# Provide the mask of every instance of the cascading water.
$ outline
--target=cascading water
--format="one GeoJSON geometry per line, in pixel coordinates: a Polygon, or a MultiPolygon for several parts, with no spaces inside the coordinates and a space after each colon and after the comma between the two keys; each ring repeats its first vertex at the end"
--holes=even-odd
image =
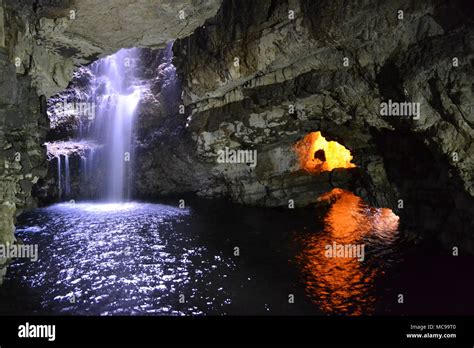
{"type": "Polygon", "coordinates": [[[79,181],[74,185],[89,185],[93,181],[100,189],[96,197],[110,201],[119,202],[129,198],[130,194],[129,184],[132,176],[133,141],[133,124],[136,111],[144,85],[135,75],[138,56],[138,49],[122,49],[115,54],[101,59],[79,73],[87,76],[86,88],[81,91],[72,87],[69,92],[74,97],[71,103],[64,102],[58,104],[63,115],[72,115],[78,119],[79,123],[76,139],[59,143],[48,143],[48,153],[57,159],[58,193],[60,199],[73,199],[74,190],[71,186],[72,176],[78,168],[82,174],[79,181]],[[70,164],[70,157],[80,156],[79,165],[70,164]]]}
{"type": "Polygon", "coordinates": [[[65,181],[64,179],[65,191],[66,197],[69,197],[71,192],[70,175],[69,156],[67,155],[65,155],[65,162],[64,160],[65,166],[65,181]]]}
{"type": "Polygon", "coordinates": [[[62,187],[61,174],[62,176],[61,169],[61,156],[59,155],[56,157],[57,161],[57,165],[58,173],[57,171],[58,183],[58,189],[59,193],[58,195],[60,199],[62,195],[62,187]]]}
{"type": "MultiPolygon", "coordinates": [[[[467,284],[460,284],[447,296],[447,288],[439,284],[440,275],[445,284],[458,284],[461,274],[470,274],[470,263],[457,263],[453,257],[439,258],[439,250],[414,249],[402,238],[412,235],[413,231],[399,231],[398,217],[388,209],[373,208],[351,193],[337,188],[318,198],[317,213],[304,209],[296,213],[230,205],[223,201],[211,206],[208,201],[188,200],[184,209],[168,205],[133,202],[123,203],[131,186],[133,144],[143,144],[143,128],[151,128],[153,137],[160,128],[150,127],[147,121],[155,116],[155,109],[145,110],[148,102],[163,110],[176,110],[180,89],[176,87],[176,71],[171,62],[171,45],[154,55],[138,50],[124,50],[80,70],[75,84],[59,97],[75,105],[85,103],[90,114],[81,119],[75,139],[48,143],[48,157],[56,160],[60,199],[75,200],[74,204],[61,203],[22,214],[17,221],[17,235],[25,245],[37,245],[41,253],[36,263],[20,259],[12,262],[3,292],[0,286],[0,314],[42,314],[117,315],[158,314],[162,315],[291,314],[304,315],[315,313],[354,315],[366,314],[423,313],[433,305],[416,296],[419,287],[426,286],[431,298],[453,298],[445,314],[468,314],[458,308],[459,289],[467,284]],[[338,256],[337,246],[351,246],[356,248],[358,258],[338,256]],[[402,306],[395,300],[400,286],[414,296],[402,306]],[[428,267],[442,270],[433,277],[414,281],[413,274],[423,275],[428,267]],[[235,245],[245,250],[247,263],[243,264],[231,254],[235,245]],[[134,118],[141,96],[144,104],[134,139],[134,118]],[[289,307],[286,299],[290,290],[300,299],[289,307]],[[79,201],[95,197],[107,198],[108,202],[79,201]],[[98,188],[104,188],[97,196],[88,194],[98,188]],[[80,187],[93,187],[83,195],[80,187]],[[252,260],[272,260],[254,264],[252,260]],[[211,217],[208,212],[219,211],[211,217]]],[[[301,160],[312,169],[352,168],[350,152],[312,134],[302,145],[301,160]],[[323,163],[333,154],[342,161],[323,163]]],[[[51,115],[50,121],[77,125],[77,112],[51,115]]],[[[466,287],[465,308],[472,308],[472,287],[466,287]]],[[[137,148],[140,155],[150,147],[137,148]]],[[[157,123],[171,119],[160,116],[157,123]]]]}
{"type": "Polygon", "coordinates": [[[132,137],[134,116],[141,94],[141,86],[134,83],[133,65],[136,58],[136,49],[124,49],[93,64],[90,68],[94,76],[91,82],[92,98],[93,102],[96,107],[94,119],[91,124],[92,129],[90,135],[99,143],[105,144],[102,155],[105,162],[105,190],[104,197],[111,201],[121,201],[128,197],[129,191],[125,182],[131,177],[132,144],[132,137]]]}
{"type": "Polygon", "coordinates": [[[56,156],[57,164],[58,188],[58,196],[61,198],[69,198],[71,191],[70,168],[69,157],[67,154],[59,154],[56,156]],[[64,157],[64,161],[62,160],[62,156],[64,157]],[[63,166],[64,168],[64,174],[63,171],[63,166]]]}
{"type": "Polygon", "coordinates": [[[134,135],[134,125],[140,99],[147,100],[158,100],[165,113],[172,114],[178,107],[180,91],[177,87],[176,70],[172,63],[173,53],[171,42],[164,50],[152,52],[146,49],[123,49],[112,55],[101,59],[86,67],[80,67],[75,73],[72,83],[68,89],[49,100],[48,112],[53,129],[58,126],[60,136],[64,138],[65,129],[73,129],[74,137],[64,141],[47,143],[49,160],[55,159],[57,164],[57,175],[58,195],[60,199],[74,200],[95,199],[117,202],[131,199],[134,147],[137,142],[134,135]]]}

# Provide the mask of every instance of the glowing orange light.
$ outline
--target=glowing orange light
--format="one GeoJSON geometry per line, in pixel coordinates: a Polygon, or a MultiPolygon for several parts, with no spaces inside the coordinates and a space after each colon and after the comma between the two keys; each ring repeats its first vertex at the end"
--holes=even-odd
{"type": "Polygon", "coordinates": [[[316,173],[326,171],[331,171],[335,168],[353,168],[356,166],[351,162],[353,158],[349,150],[342,145],[334,141],[328,141],[321,135],[321,131],[309,133],[295,145],[295,150],[299,157],[301,168],[311,173],[316,173]]]}
{"type": "Polygon", "coordinates": [[[376,208],[368,206],[361,198],[348,191],[337,188],[319,197],[318,202],[327,202],[330,206],[324,218],[324,230],[317,233],[300,235],[303,251],[296,257],[302,268],[306,287],[306,292],[313,302],[317,303],[325,313],[354,315],[371,314],[375,311],[376,299],[374,292],[375,282],[384,270],[381,264],[392,244],[398,237],[399,217],[387,208],[376,208]],[[371,263],[362,262],[355,257],[328,257],[325,253],[327,246],[334,243],[341,245],[367,245],[365,252],[369,250],[379,261],[371,263]]]}

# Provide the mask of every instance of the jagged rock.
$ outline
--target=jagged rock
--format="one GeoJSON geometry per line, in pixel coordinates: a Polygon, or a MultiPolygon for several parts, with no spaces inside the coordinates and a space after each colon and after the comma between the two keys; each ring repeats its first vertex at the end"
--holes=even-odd
{"type": "MultiPolygon", "coordinates": [[[[132,0],[123,0],[111,3],[107,2],[82,0],[60,2],[49,0],[41,0],[33,3],[28,0],[0,0],[0,114],[1,126],[0,133],[5,136],[1,140],[3,150],[11,150],[8,154],[3,153],[1,158],[6,160],[1,172],[0,196],[3,202],[9,202],[21,208],[33,204],[30,187],[23,182],[21,187],[18,182],[28,176],[28,180],[36,180],[46,174],[45,149],[41,148],[47,129],[46,120],[40,120],[47,112],[40,112],[41,104],[37,96],[49,97],[65,89],[72,78],[74,68],[82,64],[90,63],[99,57],[112,53],[120,48],[133,46],[164,47],[169,41],[188,35],[206,19],[214,15],[220,5],[219,0],[182,0],[170,2],[166,1],[144,3],[139,6],[132,0]],[[31,157],[37,163],[37,167],[23,165],[12,159],[12,154],[16,158],[18,154],[31,157]],[[18,76],[22,76],[20,84],[18,76]]],[[[9,226],[14,217],[3,214],[2,226],[9,226]]],[[[0,236],[7,236],[13,232],[3,227],[0,236]]]]}
{"type": "MultiPolygon", "coordinates": [[[[428,220],[448,231],[448,224],[463,225],[460,234],[465,245],[472,245],[473,155],[472,137],[473,25],[465,2],[417,1],[402,0],[381,4],[374,0],[358,0],[350,3],[330,0],[238,1],[166,1],[135,6],[131,0],[92,2],[84,0],[58,2],[50,0],[38,0],[35,11],[23,1],[8,0],[5,7],[5,57],[0,56],[1,84],[15,87],[0,92],[1,132],[8,135],[4,142],[1,192],[5,200],[21,207],[29,202],[28,185],[20,180],[33,180],[40,172],[40,163],[46,154],[39,146],[45,125],[40,120],[36,95],[50,96],[65,88],[75,66],[93,61],[122,47],[137,46],[163,48],[169,40],[178,39],[173,46],[176,68],[182,83],[185,114],[179,113],[180,95],[163,93],[166,77],[175,69],[168,64],[159,65],[151,53],[147,58],[142,78],[151,79],[150,90],[141,101],[137,139],[135,191],[139,198],[193,192],[206,197],[227,196],[239,203],[269,206],[287,206],[290,198],[300,207],[315,202],[318,196],[336,187],[352,190],[373,205],[391,207],[409,220],[428,220]],[[337,141],[351,151],[356,168],[335,170],[314,175],[301,171],[293,146],[311,131],[320,131],[329,140],[337,141]],[[386,100],[420,102],[422,111],[419,120],[384,117],[380,115],[380,104],[386,100]],[[257,151],[258,165],[254,168],[242,163],[218,163],[218,152],[224,148],[257,151]],[[28,152],[28,162],[14,161],[17,151],[28,152]],[[448,216],[436,213],[454,208],[454,212],[448,216]],[[14,69],[13,60],[20,57],[20,65],[14,69]],[[453,58],[458,58],[459,66],[453,66],[453,58]],[[185,21],[178,19],[183,8],[185,21]],[[400,199],[406,208],[398,209],[400,199]]],[[[454,237],[446,234],[441,237],[448,241],[454,237]]]]}
{"type": "Polygon", "coordinates": [[[134,1],[124,0],[109,2],[81,0],[59,2],[48,0],[40,0],[35,3],[35,9],[29,1],[6,0],[5,3],[11,23],[7,23],[11,38],[7,44],[11,49],[14,57],[20,59],[21,65],[18,69],[19,73],[27,73],[31,76],[33,85],[37,90],[39,95],[51,96],[66,88],[72,77],[74,67],[92,62],[98,58],[111,54],[121,48],[136,47],[164,48],[169,41],[187,36],[197,27],[203,24],[204,20],[214,15],[220,6],[220,0],[189,0],[144,2],[138,6],[134,1]]]}
{"type": "MultiPolygon", "coordinates": [[[[212,174],[216,183],[199,191],[205,195],[229,195],[236,201],[249,204],[286,205],[288,196],[276,194],[282,186],[289,192],[296,183],[288,173],[263,181],[273,173],[271,149],[279,148],[287,154],[283,162],[288,163],[291,145],[309,132],[319,130],[327,137],[338,141],[351,150],[357,167],[347,185],[356,188],[357,193],[373,205],[392,207],[400,214],[413,215],[418,211],[422,215],[412,219],[431,221],[439,227],[446,223],[435,210],[457,211],[465,242],[470,246],[472,222],[466,217],[473,214],[473,136],[472,121],[473,40],[472,9],[467,10],[466,3],[451,3],[398,1],[380,6],[374,1],[357,1],[350,4],[334,1],[299,1],[279,2],[267,1],[236,3],[226,0],[217,14],[187,39],[177,41],[174,46],[177,68],[183,79],[184,100],[190,115],[189,129],[195,142],[199,158],[213,165],[212,174]],[[237,149],[250,147],[259,152],[259,165],[254,172],[211,163],[217,150],[224,147],[237,149]],[[419,120],[395,119],[380,116],[380,104],[389,99],[396,101],[416,101],[422,105],[419,120]],[[437,170],[450,175],[426,179],[424,185],[416,185],[417,179],[405,175],[413,169],[416,173],[437,170]],[[433,193],[441,186],[450,188],[436,200],[415,198],[427,190],[433,193]],[[422,208],[408,212],[397,208],[397,202],[403,198],[422,208]],[[406,170],[402,153],[396,159],[391,155],[400,148],[406,148],[412,169],[406,170]],[[403,10],[403,19],[398,18],[399,10],[403,10]],[[454,57],[460,63],[454,67],[454,57]],[[225,25],[229,30],[218,30],[225,25]]],[[[315,195],[319,192],[318,185],[313,183],[304,188],[315,195]]],[[[313,197],[300,198],[306,205],[313,197]]]]}

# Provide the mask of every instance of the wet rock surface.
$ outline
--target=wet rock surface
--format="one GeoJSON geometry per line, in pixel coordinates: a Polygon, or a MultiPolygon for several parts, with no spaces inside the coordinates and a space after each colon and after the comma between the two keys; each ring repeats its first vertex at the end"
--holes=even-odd
{"type": "MultiPolygon", "coordinates": [[[[141,99],[136,132],[135,197],[145,198],[194,193],[204,197],[228,197],[236,203],[266,206],[304,206],[316,202],[318,196],[336,187],[350,190],[374,206],[391,208],[416,230],[435,233],[447,243],[473,250],[473,122],[473,15],[467,2],[430,1],[426,2],[397,1],[381,5],[375,1],[269,1],[162,1],[155,8],[132,6],[130,1],[116,1],[109,10],[107,2],[69,1],[59,5],[54,1],[39,1],[35,10],[25,1],[5,1],[1,4],[0,29],[0,101],[1,132],[4,136],[2,154],[6,165],[1,169],[2,219],[2,241],[12,240],[15,209],[34,204],[30,196],[31,187],[46,171],[46,151],[42,146],[48,126],[39,96],[52,96],[67,87],[77,65],[91,62],[122,47],[143,46],[163,49],[169,40],[175,39],[173,63],[179,78],[173,86],[167,85],[172,64],[162,64],[160,53],[143,53],[143,79],[149,81],[150,89],[141,99]],[[329,140],[337,141],[351,151],[356,168],[335,170],[314,175],[300,169],[294,145],[307,134],[319,130],[329,140]],[[420,103],[420,118],[380,116],[380,104],[388,101],[420,103]],[[247,163],[218,163],[219,150],[257,151],[257,165],[253,167],[247,163]],[[179,21],[179,12],[184,8],[186,25],[179,21]],[[15,161],[16,152],[22,153],[22,160],[15,161]],[[70,19],[71,10],[75,11],[76,19],[70,19]],[[416,221],[430,221],[421,227],[416,221]]],[[[56,140],[70,136],[76,129],[58,127],[56,140]]],[[[55,169],[53,165],[46,180],[53,188],[55,169]]],[[[43,189],[43,197],[55,197],[54,193],[43,189]]]]}
{"type": "Polygon", "coordinates": [[[45,135],[48,122],[46,114],[39,109],[40,101],[35,92],[29,85],[29,78],[16,74],[5,49],[0,47],[0,63],[2,91],[0,98],[0,131],[2,143],[1,155],[2,163],[0,170],[0,196],[1,200],[0,243],[10,243],[14,242],[13,232],[15,215],[23,209],[35,205],[34,201],[31,196],[31,188],[46,171],[47,167],[44,155],[44,149],[41,145],[45,135]]]}
{"type": "MultiPolygon", "coordinates": [[[[36,204],[30,193],[34,185],[41,178],[46,176],[47,168],[45,142],[49,126],[46,114],[46,98],[66,89],[73,76],[74,69],[79,65],[92,62],[123,47],[132,46],[165,47],[168,41],[188,35],[207,18],[213,16],[220,5],[220,1],[168,1],[154,2],[144,6],[137,6],[131,1],[106,2],[74,1],[57,1],[1,0],[0,8],[0,135],[2,165],[0,169],[0,195],[1,199],[0,214],[0,243],[14,242],[14,218],[26,207],[31,207],[36,204]]],[[[62,129],[56,137],[60,138],[64,134],[62,129]]]]}
{"type": "Polygon", "coordinates": [[[379,6],[374,2],[359,1],[350,4],[334,1],[245,2],[237,4],[229,1],[224,3],[217,14],[187,39],[177,41],[174,46],[177,68],[183,79],[184,100],[190,119],[188,130],[195,143],[198,157],[212,166],[213,184],[198,191],[204,195],[227,194],[237,201],[247,204],[286,205],[291,197],[303,205],[311,202],[311,194],[301,195],[296,189],[302,187],[316,197],[330,185],[353,188],[354,192],[374,205],[394,208],[397,213],[408,218],[403,221],[432,221],[427,226],[416,223],[411,227],[420,231],[444,230],[442,238],[472,249],[472,183],[473,165],[472,136],[473,24],[466,2],[447,3],[439,1],[416,3],[401,1],[379,6]],[[351,150],[357,168],[353,170],[331,172],[329,179],[319,181],[303,173],[303,179],[294,173],[294,156],[290,146],[311,131],[320,131],[330,140],[335,140],[351,150]],[[213,163],[212,157],[223,147],[258,150],[260,164],[256,170],[213,163]],[[390,101],[420,103],[420,117],[381,117],[381,103],[390,101]],[[451,228],[461,231],[455,237],[448,232],[451,228]],[[281,164],[288,172],[280,172],[275,163],[281,164]],[[223,24],[231,30],[218,30],[223,24]]]}

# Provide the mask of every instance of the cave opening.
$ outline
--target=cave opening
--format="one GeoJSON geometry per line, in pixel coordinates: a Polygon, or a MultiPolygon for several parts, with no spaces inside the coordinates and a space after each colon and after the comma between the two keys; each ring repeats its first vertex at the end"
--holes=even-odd
{"type": "Polygon", "coordinates": [[[316,131],[305,135],[304,138],[297,142],[294,148],[298,156],[300,167],[307,172],[314,174],[326,171],[331,171],[336,168],[355,168],[356,166],[352,161],[353,157],[350,151],[342,145],[335,141],[327,141],[320,131],[316,131]]]}

